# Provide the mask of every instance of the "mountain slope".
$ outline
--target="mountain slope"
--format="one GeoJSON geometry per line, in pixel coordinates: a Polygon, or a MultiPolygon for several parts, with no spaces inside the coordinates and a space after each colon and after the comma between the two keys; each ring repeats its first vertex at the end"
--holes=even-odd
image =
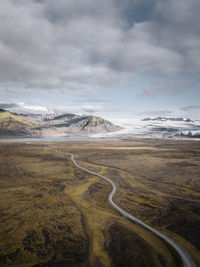
{"type": "Polygon", "coordinates": [[[74,136],[85,136],[98,133],[105,133],[117,131],[122,128],[100,117],[96,117],[91,115],[87,116],[72,114],[52,115],[53,114],[43,116],[38,114],[35,117],[34,114],[13,114],[4,110],[0,110],[0,136],[41,136],[45,137],[74,136]]]}
{"type": "Polygon", "coordinates": [[[18,136],[31,135],[33,132],[34,127],[37,127],[37,124],[25,119],[15,115],[5,110],[1,109],[0,112],[0,136],[18,136]]]}
{"type": "Polygon", "coordinates": [[[56,130],[61,134],[63,131],[63,135],[83,135],[85,136],[98,133],[105,133],[118,131],[122,128],[108,121],[101,118],[102,117],[89,116],[70,114],[64,114],[59,116],[58,116],[50,120],[45,121],[46,128],[47,127],[48,124],[49,127],[47,128],[56,130]]]}
{"type": "Polygon", "coordinates": [[[121,129],[122,128],[114,124],[109,121],[105,120],[100,117],[90,116],[83,116],[81,117],[72,119],[72,120],[67,123],[67,125],[69,128],[69,130],[75,133],[75,132],[80,131],[85,134],[89,134],[104,133],[117,131],[121,129]]]}

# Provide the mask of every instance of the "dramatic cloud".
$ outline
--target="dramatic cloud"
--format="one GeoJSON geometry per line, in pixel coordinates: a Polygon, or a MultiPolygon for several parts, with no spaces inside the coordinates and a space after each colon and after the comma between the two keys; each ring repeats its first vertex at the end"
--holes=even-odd
{"type": "MultiPolygon", "coordinates": [[[[115,0],[79,0],[75,1],[69,0],[46,0],[24,1],[2,0],[0,12],[0,89],[2,94],[10,96],[21,91],[50,89],[65,92],[72,92],[77,91],[88,92],[118,86],[123,86],[134,75],[140,72],[154,74],[161,74],[166,76],[183,75],[187,72],[194,74],[200,71],[200,30],[199,26],[200,6],[199,0],[169,0],[161,1],[155,0],[151,1],[145,0],[135,1],[127,0],[123,1],[115,0]]],[[[154,86],[153,91],[160,90],[154,86]]]]}

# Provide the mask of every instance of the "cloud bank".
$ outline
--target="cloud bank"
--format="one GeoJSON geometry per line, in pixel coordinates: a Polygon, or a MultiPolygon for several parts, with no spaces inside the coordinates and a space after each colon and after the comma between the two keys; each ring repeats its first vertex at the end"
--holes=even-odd
{"type": "MultiPolygon", "coordinates": [[[[153,0],[126,0],[122,1],[116,0],[56,0],[26,0],[1,0],[0,15],[0,86],[2,96],[8,96],[31,90],[57,90],[63,92],[72,92],[76,91],[89,92],[125,85],[129,79],[138,73],[145,73],[172,76],[198,73],[200,69],[200,30],[199,26],[200,8],[200,0],[167,0],[163,1],[153,0]]],[[[151,88],[153,92],[157,88],[151,88]]]]}

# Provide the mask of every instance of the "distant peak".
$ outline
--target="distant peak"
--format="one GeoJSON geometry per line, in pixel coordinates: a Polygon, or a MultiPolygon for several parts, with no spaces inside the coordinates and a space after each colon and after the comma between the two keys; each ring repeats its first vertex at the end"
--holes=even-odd
{"type": "Polygon", "coordinates": [[[194,122],[192,119],[179,117],[156,117],[154,118],[144,118],[143,121],[163,121],[163,122],[167,121],[171,121],[186,122],[194,122]]]}

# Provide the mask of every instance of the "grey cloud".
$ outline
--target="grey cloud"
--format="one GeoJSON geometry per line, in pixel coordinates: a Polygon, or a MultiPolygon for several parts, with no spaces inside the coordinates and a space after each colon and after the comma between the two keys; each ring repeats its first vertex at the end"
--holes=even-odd
{"type": "Polygon", "coordinates": [[[93,98],[89,98],[88,97],[87,102],[98,103],[102,104],[105,103],[109,103],[112,101],[109,99],[99,99],[93,98]]]}
{"type": "Polygon", "coordinates": [[[200,105],[193,105],[189,106],[181,107],[180,110],[184,111],[188,112],[186,111],[191,111],[200,110],[200,105]]]}
{"type": "Polygon", "coordinates": [[[28,104],[21,102],[23,103],[0,103],[0,108],[3,109],[7,110],[11,112],[24,113],[32,113],[36,114],[41,113],[48,113],[52,111],[48,108],[44,106],[38,105],[32,105],[28,104]]]}
{"type": "Polygon", "coordinates": [[[182,88],[182,84],[178,83],[167,83],[161,82],[163,83],[156,83],[150,86],[148,86],[144,88],[143,89],[142,95],[148,97],[162,95],[170,95],[177,94],[182,88]]]}
{"type": "Polygon", "coordinates": [[[142,95],[145,96],[149,97],[150,96],[169,95],[176,95],[184,91],[188,90],[188,88],[192,88],[199,83],[199,79],[197,77],[193,77],[193,79],[187,79],[187,77],[183,77],[179,76],[180,77],[172,77],[167,79],[162,77],[163,78],[158,78],[154,79],[154,83],[151,85],[147,86],[143,88],[142,95]]]}
{"type": "Polygon", "coordinates": [[[142,112],[138,113],[138,115],[151,116],[167,116],[172,114],[173,112],[169,110],[149,110],[142,112]]]}
{"type": "MultiPolygon", "coordinates": [[[[152,1],[144,0],[140,1],[132,0],[121,1],[117,0],[79,0],[75,1],[69,0],[50,0],[44,1],[40,0],[30,1],[21,0],[17,1],[7,0],[2,0],[0,14],[0,88],[11,88],[16,90],[16,94],[20,91],[26,92],[27,88],[40,90],[44,89],[59,90],[63,92],[76,91],[88,92],[116,86],[123,86],[135,74],[139,72],[154,73],[165,75],[183,75],[187,72],[198,73],[200,69],[200,31],[198,26],[200,11],[198,0],[180,0],[152,1]]],[[[170,93],[170,89],[155,87],[146,89],[146,94],[163,93],[170,93]]]]}
{"type": "Polygon", "coordinates": [[[131,27],[136,23],[147,21],[151,20],[152,16],[152,12],[153,13],[156,6],[156,2],[157,4],[158,0],[150,0],[152,1],[146,0],[139,0],[141,1],[135,0],[125,0],[123,1],[117,0],[116,3],[119,8],[120,13],[122,17],[127,23],[129,27],[131,27]]]}
{"type": "Polygon", "coordinates": [[[157,1],[157,4],[155,10],[155,18],[160,20],[161,22],[168,23],[168,25],[173,24],[174,24],[178,27],[181,26],[185,26],[187,31],[189,29],[193,31],[198,29],[198,33],[199,32],[198,25],[199,20],[198,15],[199,17],[200,2],[197,0],[182,0],[181,2],[177,0],[168,0],[166,1],[157,1]],[[196,22],[195,24],[193,23],[196,22]]]}
{"type": "Polygon", "coordinates": [[[17,104],[13,103],[0,103],[0,109],[5,109],[16,108],[17,106],[17,104]]]}
{"type": "Polygon", "coordinates": [[[88,113],[92,114],[95,113],[102,114],[111,112],[114,113],[122,110],[119,108],[113,108],[104,106],[102,102],[102,105],[96,104],[86,104],[81,107],[81,109],[84,113],[88,113]]]}
{"type": "Polygon", "coordinates": [[[117,15],[117,9],[114,8],[114,1],[109,1],[101,0],[103,1],[91,0],[79,0],[75,1],[71,0],[65,1],[67,0],[58,0],[60,1],[48,0],[48,4],[44,5],[44,14],[47,19],[52,23],[64,23],[72,21],[82,20],[83,18],[88,17],[96,19],[105,20],[110,21],[114,20],[118,20],[117,15]]]}
{"type": "Polygon", "coordinates": [[[85,105],[81,107],[84,112],[90,113],[94,113],[104,111],[104,110],[103,106],[99,105],[87,105],[89,104],[85,105]]]}

